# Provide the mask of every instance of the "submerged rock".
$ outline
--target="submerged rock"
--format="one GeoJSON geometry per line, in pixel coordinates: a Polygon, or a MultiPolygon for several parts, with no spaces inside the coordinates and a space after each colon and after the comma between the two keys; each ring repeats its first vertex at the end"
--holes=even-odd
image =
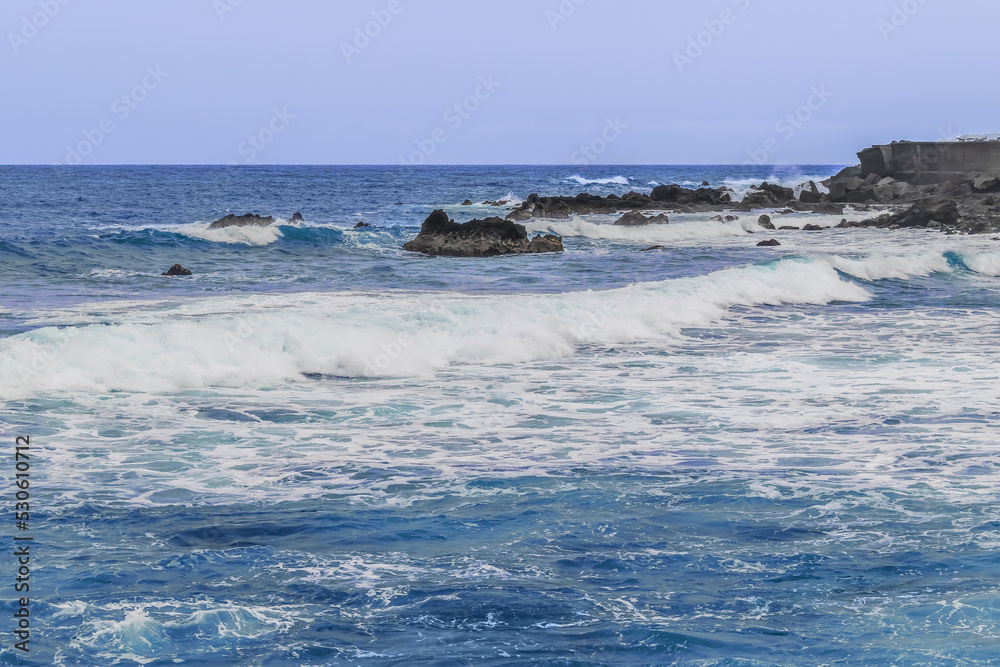
{"type": "Polygon", "coordinates": [[[436,210],[425,220],[417,237],[404,245],[404,250],[439,256],[466,257],[483,257],[513,254],[529,254],[559,252],[564,250],[561,238],[550,234],[529,239],[525,226],[496,217],[459,224],[450,219],[443,210],[436,210]]]}
{"type": "Polygon", "coordinates": [[[663,245],[654,245],[649,247],[641,249],[640,251],[645,252],[659,250],[665,249],[663,245]]]}
{"type": "Polygon", "coordinates": [[[160,275],[164,276],[189,276],[193,275],[191,271],[187,269],[180,264],[176,264],[172,266],[166,271],[160,275]]]}
{"type": "Polygon", "coordinates": [[[372,225],[363,221],[358,223],[352,228],[354,229],[358,229],[371,227],[372,225]]]}
{"type": "Polygon", "coordinates": [[[780,242],[775,239],[770,239],[768,240],[759,242],[756,247],[774,247],[781,246],[780,242]]]}
{"type": "Polygon", "coordinates": [[[212,223],[208,229],[216,229],[232,227],[266,227],[276,222],[272,216],[263,217],[249,213],[242,216],[238,216],[231,214],[212,223]]]}
{"type": "Polygon", "coordinates": [[[649,218],[642,214],[636,211],[629,211],[613,224],[616,226],[642,226],[654,224],[669,224],[669,218],[666,214],[662,214],[649,218]]]}

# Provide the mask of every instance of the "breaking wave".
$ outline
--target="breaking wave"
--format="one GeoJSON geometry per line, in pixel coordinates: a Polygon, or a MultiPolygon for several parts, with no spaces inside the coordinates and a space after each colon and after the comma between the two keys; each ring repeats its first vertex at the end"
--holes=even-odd
{"type": "Polygon", "coordinates": [[[870,297],[865,288],[841,278],[829,262],[784,260],[766,265],[727,269],[703,276],[640,284],[601,292],[586,291],[551,295],[502,295],[480,296],[416,293],[393,295],[306,294],[200,299],[180,307],[166,303],[160,312],[117,312],[111,324],[88,324],[64,328],[48,327],[0,340],[0,397],[11,398],[56,391],[107,391],[170,392],[214,386],[258,387],[302,379],[304,374],[350,377],[422,377],[453,365],[513,364],[571,356],[580,345],[616,345],[670,339],[687,327],[705,327],[724,318],[730,307],[791,304],[827,304],[834,301],[864,301],[870,297]]]}
{"type": "Polygon", "coordinates": [[[624,176],[617,176],[608,178],[588,179],[576,174],[566,178],[581,185],[622,185],[627,186],[631,183],[628,178],[624,176]]]}

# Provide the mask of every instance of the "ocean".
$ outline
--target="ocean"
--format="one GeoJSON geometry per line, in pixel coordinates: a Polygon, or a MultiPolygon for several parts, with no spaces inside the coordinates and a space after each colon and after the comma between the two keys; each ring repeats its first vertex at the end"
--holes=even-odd
{"type": "Polygon", "coordinates": [[[790,186],[835,174],[841,166],[791,167],[0,167],[0,428],[6,447],[4,609],[0,665],[684,665],[753,667],[777,665],[988,665],[1000,656],[1000,244],[991,237],[874,228],[768,232],[755,225],[761,212],[786,225],[860,220],[873,214],[849,209],[843,217],[758,211],[726,224],[706,214],[674,214],[666,227],[614,228],[612,215],[527,222],[528,231],[561,234],[563,254],[470,259],[424,257],[401,251],[431,210],[443,208],[458,222],[507,212],[478,202],[541,195],[647,193],[659,183],[729,185],[738,197],[764,180],[790,186]],[[16,647],[18,626],[14,537],[30,536],[30,654],[16,647]],[[15,438],[30,437],[30,521],[15,525],[15,438]],[[216,218],[249,212],[281,218],[274,227],[207,229],[216,218]],[[176,262],[194,271],[187,279],[159,275],[176,262]]]}

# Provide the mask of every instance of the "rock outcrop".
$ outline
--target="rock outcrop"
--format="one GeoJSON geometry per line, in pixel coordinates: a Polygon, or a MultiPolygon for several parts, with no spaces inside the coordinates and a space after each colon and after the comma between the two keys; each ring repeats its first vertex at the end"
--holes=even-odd
{"type": "Polygon", "coordinates": [[[530,238],[524,226],[496,217],[459,224],[450,219],[443,210],[436,210],[425,220],[417,237],[404,245],[404,250],[439,256],[464,257],[486,257],[513,254],[530,254],[560,252],[564,250],[561,238],[552,234],[530,238]]]}
{"type": "Polygon", "coordinates": [[[636,211],[629,211],[613,224],[616,226],[643,226],[655,224],[669,224],[669,218],[666,214],[662,214],[652,217],[648,217],[636,211]]]}
{"type": "Polygon", "coordinates": [[[794,189],[764,182],[759,186],[751,186],[750,190],[741,202],[741,208],[748,210],[754,208],[770,208],[784,205],[795,201],[794,189]]]}
{"type": "Polygon", "coordinates": [[[907,210],[892,214],[885,214],[868,223],[878,227],[886,227],[890,228],[898,225],[899,228],[926,227],[936,222],[939,226],[953,226],[958,224],[960,217],[959,207],[955,201],[941,196],[934,196],[918,201],[907,210]]]}
{"type": "Polygon", "coordinates": [[[231,214],[210,224],[208,229],[216,229],[232,227],[265,227],[274,224],[275,220],[272,216],[263,217],[249,213],[242,216],[238,216],[231,214]]]}
{"type": "Polygon", "coordinates": [[[775,230],[775,227],[771,220],[770,216],[766,215],[761,215],[758,221],[758,225],[763,228],[769,230],[775,230]]]}
{"type": "Polygon", "coordinates": [[[780,242],[775,239],[770,239],[757,243],[757,247],[776,247],[781,246],[780,242]]]}
{"type": "Polygon", "coordinates": [[[161,274],[163,276],[189,276],[193,275],[191,271],[187,269],[180,264],[175,264],[166,271],[161,274]]]}

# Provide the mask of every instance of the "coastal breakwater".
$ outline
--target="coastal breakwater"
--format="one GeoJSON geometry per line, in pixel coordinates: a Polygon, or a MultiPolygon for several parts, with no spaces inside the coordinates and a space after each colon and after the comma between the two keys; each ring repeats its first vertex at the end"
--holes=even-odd
{"type": "Polygon", "coordinates": [[[863,178],[873,174],[883,178],[889,177],[915,185],[929,185],[968,178],[970,174],[985,173],[1000,174],[1000,141],[956,141],[916,142],[902,141],[884,145],[876,145],[857,153],[860,159],[863,178]]]}

